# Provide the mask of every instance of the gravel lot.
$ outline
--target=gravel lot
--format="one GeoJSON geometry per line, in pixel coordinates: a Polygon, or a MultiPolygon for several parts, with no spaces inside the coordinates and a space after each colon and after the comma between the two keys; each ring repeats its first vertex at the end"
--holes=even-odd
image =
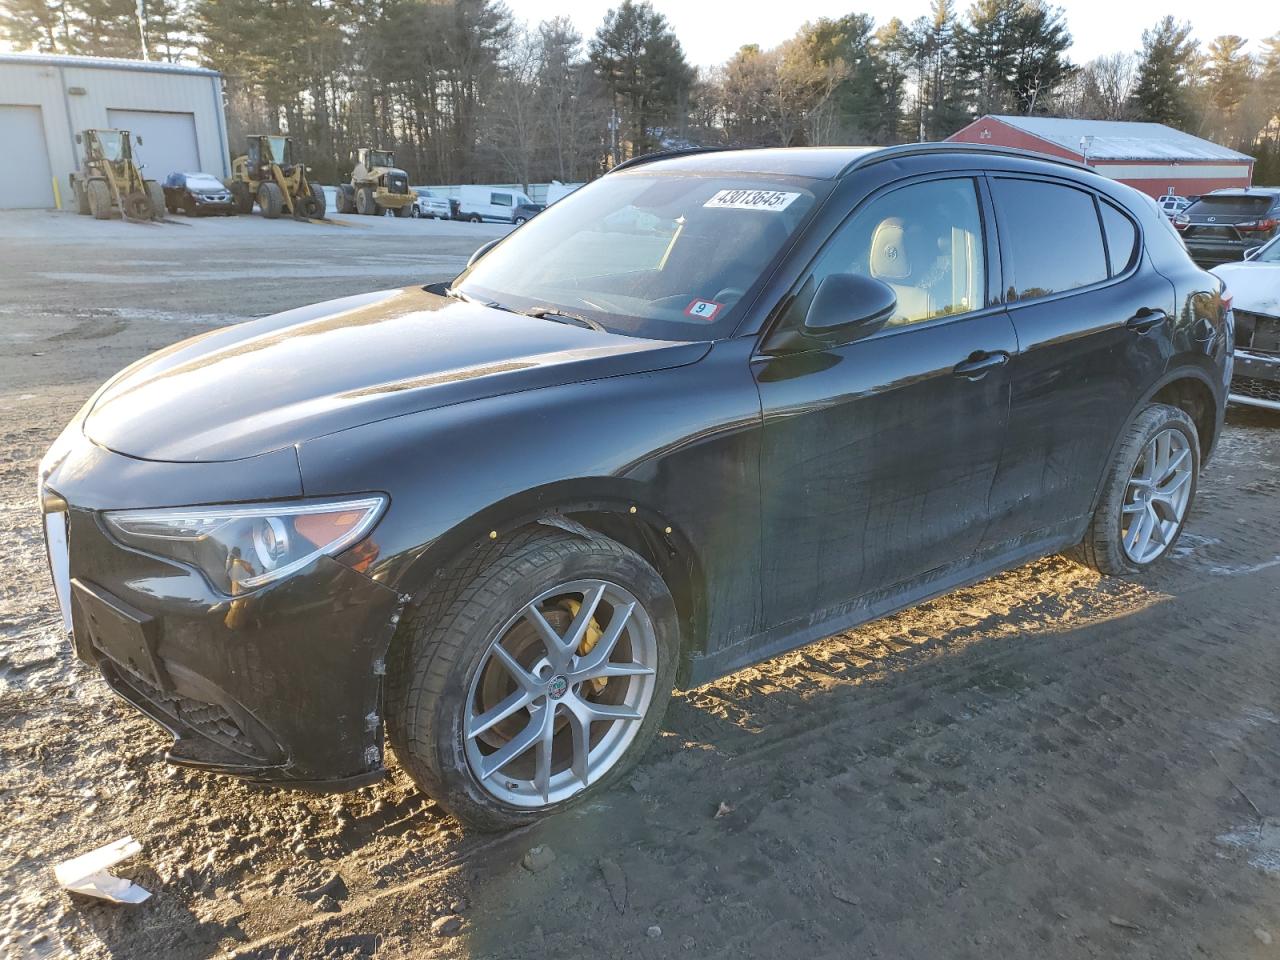
{"type": "Polygon", "coordinates": [[[1280,667],[1276,627],[1280,577],[1280,415],[1234,410],[1176,558],[1140,581],[1111,580],[1052,557],[676,697],[663,734],[628,783],[600,801],[533,828],[497,838],[465,832],[397,771],[384,783],[338,798],[287,793],[165,768],[163,733],[114,698],[61,638],[32,496],[37,459],[96,384],[139,355],[212,327],[340,295],[449,277],[500,227],[342,217],[334,226],[243,218],[145,226],[47,213],[0,213],[0,857],[0,955],[24,957],[576,957],[1233,958],[1280,957],[1280,667]],[[52,865],[130,833],[145,849],[120,871],[156,893],[137,909],[74,900],[54,886],[52,865]]]}

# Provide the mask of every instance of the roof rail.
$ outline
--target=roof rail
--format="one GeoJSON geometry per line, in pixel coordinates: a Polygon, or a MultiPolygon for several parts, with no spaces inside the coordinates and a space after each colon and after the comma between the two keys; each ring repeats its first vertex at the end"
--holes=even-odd
{"type": "Polygon", "coordinates": [[[1094,171],[1085,164],[1070,159],[1023,149],[995,145],[975,144],[959,141],[936,141],[928,142],[903,144],[886,147],[855,158],[841,170],[837,177],[839,179],[856,170],[879,162],[912,156],[940,153],[978,153],[1015,158],[1024,158],[1051,162],[1081,170],[1094,171]]]}
{"type": "Polygon", "coordinates": [[[703,146],[696,147],[656,151],[627,159],[611,168],[607,173],[612,173],[660,160],[705,153],[719,152],[744,149],[755,149],[748,148],[725,146],[703,146]]]}

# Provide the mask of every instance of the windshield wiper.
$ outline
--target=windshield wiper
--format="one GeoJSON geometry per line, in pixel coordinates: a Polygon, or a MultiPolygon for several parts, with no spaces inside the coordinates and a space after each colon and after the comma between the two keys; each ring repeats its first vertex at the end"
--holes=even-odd
{"type": "Polygon", "coordinates": [[[581,315],[550,307],[537,307],[518,312],[527,316],[580,326],[598,332],[605,332],[605,328],[596,321],[581,315]]]}

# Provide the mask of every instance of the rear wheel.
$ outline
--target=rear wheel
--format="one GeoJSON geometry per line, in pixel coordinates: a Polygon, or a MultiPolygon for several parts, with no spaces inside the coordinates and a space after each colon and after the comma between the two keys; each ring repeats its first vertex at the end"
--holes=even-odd
{"type": "Polygon", "coordinates": [[[481,829],[504,829],[527,823],[605,789],[633,765],[657,731],[673,685],[679,644],[673,601],[658,573],[634,552],[611,540],[541,532],[517,536],[506,546],[492,549],[459,573],[451,598],[433,590],[401,627],[388,695],[388,726],[395,753],[419,786],[460,818],[481,829]]]}
{"type": "Polygon", "coordinates": [[[283,209],[283,195],[278,185],[274,183],[263,183],[258,190],[257,201],[264,217],[271,219],[279,218],[283,209]]]}
{"type": "Polygon", "coordinates": [[[151,208],[151,219],[160,220],[164,219],[165,209],[165,198],[162,186],[155,180],[144,180],[146,192],[151,208]]]}
{"type": "Polygon", "coordinates": [[[77,204],[77,210],[80,215],[91,215],[91,211],[89,203],[89,197],[84,184],[81,180],[73,178],[72,185],[77,204]]]}
{"type": "Polygon", "coordinates": [[[96,219],[105,220],[110,218],[112,207],[110,188],[104,180],[97,179],[88,181],[86,188],[91,215],[96,219]]]}
{"type": "Polygon", "coordinates": [[[361,215],[377,215],[379,211],[377,206],[373,189],[369,187],[359,187],[355,193],[355,204],[357,213],[361,215]]]}
{"type": "Polygon", "coordinates": [[[243,214],[248,214],[252,212],[254,201],[247,184],[241,181],[236,181],[231,185],[231,190],[236,212],[243,214]]]}
{"type": "Polygon", "coordinates": [[[407,218],[413,215],[415,210],[414,206],[412,204],[408,204],[395,208],[395,216],[398,218],[407,218]]]}
{"type": "Polygon", "coordinates": [[[1150,566],[1168,554],[1182,533],[1196,493],[1200,463],[1200,449],[1197,429],[1190,416],[1180,409],[1166,404],[1154,404],[1144,409],[1130,426],[1111,465],[1097,509],[1082,543],[1074,551],[1075,558],[1105,574],[1133,574],[1150,566]]]}

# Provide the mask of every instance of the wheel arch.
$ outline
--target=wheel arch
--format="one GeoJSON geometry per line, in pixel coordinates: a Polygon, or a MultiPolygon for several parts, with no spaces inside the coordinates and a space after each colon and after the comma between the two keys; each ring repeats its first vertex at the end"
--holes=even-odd
{"type": "Polygon", "coordinates": [[[1213,382],[1207,373],[1198,366],[1182,365],[1169,370],[1151,385],[1135,405],[1114,438],[1101,475],[1096,482],[1090,515],[1097,510],[1111,465],[1124,438],[1137,417],[1152,403],[1166,403],[1185,411],[1196,425],[1200,441],[1201,467],[1207,461],[1213,452],[1222,418],[1222,406],[1218,401],[1213,382]]]}
{"type": "Polygon", "coordinates": [[[706,625],[706,595],[703,565],[695,545],[671,518],[658,509],[645,484],[619,478],[596,478],[558,482],[527,490],[484,507],[429,542],[392,575],[394,586],[402,595],[416,597],[427,591],[447,572],[482,551],[540,526],[586,537],[603,536],[629,547],[654,567],[672,594],[678,616],[683,657],[701,647],[706,625]]]}

